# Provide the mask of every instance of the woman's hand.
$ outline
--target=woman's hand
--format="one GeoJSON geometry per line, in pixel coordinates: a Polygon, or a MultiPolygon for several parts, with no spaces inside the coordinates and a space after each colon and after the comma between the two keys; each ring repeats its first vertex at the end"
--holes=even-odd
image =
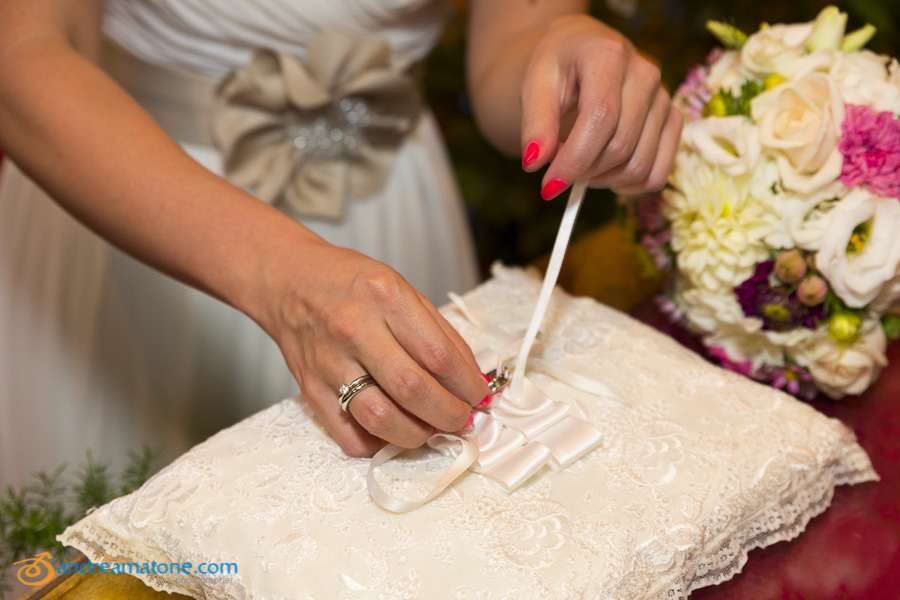
{"type": "Polygon", "coordinates": [[[589,180],[591,187],[607,187],[627,194],[659,189],[665,184],[677,147],[683,120],[660,81],[659,67],[640,54],[621,33],[584,14],[588,4],[582,0],[482,0],[471,2],[470,39],[468,50],[469,83],[476,115],[483,133],[499,148],[512,153],[520,151],[526,171],[535,171],[549,164],[542,183],[542,195],[546,200],[556,196],[576,180],[589,180]]]}
{"type": "Polygon", "coordinates": [[[227,302],[257,321],[279,344],[306,397],[340,445],[353,456],[370,455],[387,440],[409,448],[422,444],[435,428],[454,432],[463,428],[488,389],[467,346],[437,311],[394,271],[359,254],[329,244],[275,208],[256,199],[212,173],[192,159],[117,84],[86,58],[99,49],[101,0],[7,0],[0,5],[0,144],[12,159],[47,190],[61,206],[113,244],[154,267],[227,302]],[[348,416],[338,405],[338,388],[369,372],[382,387],[370,386],[353,398],[348,416]]]}
{"type": "Polygon", "coordinates": [[[391,268],[353,251],[324,243],[303,247],[302,261],[276,277],[287,292],[275,296],[267,330],[276,339],[305,397],[342,449],[352,456],[370,456],[387,441],[410,449],[422,445],[435,430],[458,431],[471,424],[472,406],[481,402],[489,392],[469,347],[432,305],[391,268]],[[370,373],[380,385],[367,387],[352,398],[348,414],[341,411],[338,399],[339,387],[370,373]]]}
{"type": "Polygon", "coordinates": [[[592,187],[607,187],[626,194],[662,189],[670,171],[684,121],[660,81],[660,69],[638,52],[624,36],[600,22],[582,14],[554,19],[532,54],[522,88],[522,121],[523,165],[530,172],[550,163],[543,180],[542,196],[546,199],[554,197],[576,180],[588,179],[592,187]],[[560,143],[563,116],[571,113],[576,117],[565,142],[560,143]]]}

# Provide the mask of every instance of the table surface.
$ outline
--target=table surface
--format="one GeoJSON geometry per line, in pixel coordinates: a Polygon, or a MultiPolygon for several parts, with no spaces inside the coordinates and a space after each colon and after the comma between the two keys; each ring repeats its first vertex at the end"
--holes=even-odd
{"type": "MultiPolygon", "coordinates": [[[[865,394],[835,402],[823,396],[810,402],[816,409],[847,424],[870,456],[881,481],[837,488],[830,509],[810,522],[805,533],[791,541],[752,551],[741,573],[728,582],[692,592],[691,600],[900,600],[900,341],[888,347],[889,365],[865,394]]],[[[636,262],[632,260],[609,261],[610,254],[622,254],[621,232],[606,227],[574,249],[567,273],[563,273],[562,280],[580,278],[569,290],[604,299],[605,294],[614,296],[609,303],[622,307],[633,306],[648,293],[648,286],[635,282],[636,262]],[[598,272],[593,254],[605,257],[599,262],[618,265],[617,274],[605,269],[602,276],[585,282],[583,264],[595,265],[591,272],[598,272]]],[[[74,576],[40,598],[57,600],[118,599],[153,600],[186,598],[153,591],[131,576],[94,574],[74,576]]],[[[635,317],[667,333],[694,350],[699,350],[697,342],[668,324],[651,302],[645,302],[631,312],[635,317]]]]}

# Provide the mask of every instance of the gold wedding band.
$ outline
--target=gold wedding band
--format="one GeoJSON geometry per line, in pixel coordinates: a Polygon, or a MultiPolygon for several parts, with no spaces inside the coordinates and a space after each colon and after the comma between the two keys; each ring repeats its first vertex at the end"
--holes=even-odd
{"type": "Polygon", "coordinates": [[[367,387],[371,385],[378,385],[377,381],[370,375],[366,374],[352,381],[351,383],[341,386],[339,390],[339,401],[342,411],[348,412],[350,402],[354,396],[367,387]]]}

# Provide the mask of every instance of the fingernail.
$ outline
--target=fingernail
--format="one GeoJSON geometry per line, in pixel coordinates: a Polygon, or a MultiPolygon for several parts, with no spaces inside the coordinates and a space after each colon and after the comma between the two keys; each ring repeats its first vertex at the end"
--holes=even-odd
{"type": "Polygon", "coordinates": [[[471,427],[474,421],[474,412],[472,412],[463,429],[467,429],[467,428],[471,427]]]}
{"type": "Polygon", "coordinates": [[[436,427],[433,426],[431,434],[431,436],[434,436],[436,433],[436,427]]]}
{"type": "Polygon", "coordinates": [[[541,195],[544,200],[549,200],[555,197],[565,189],[568,187],[568,183],[562,179],[556,178],[551,180],[545,185],[541,191],[541,195]]]}
{"type": "MultiPolygon", "coordinates": [[[[483,408],[490,404],[492,398],[492,394],[487,394],[484,398],[480,403],[475,406],[475,408],[483,408]]],[[[489,385],[492,378],[486,374],[482,372],[482,376],[489,385]]]]}
{"type": "Polygon", "coordinates": [[[540,146],[535,142],[531,142],[526,148],[523,157],[523,168],[526,168],[537,159],[540,153],[540,146]]]}

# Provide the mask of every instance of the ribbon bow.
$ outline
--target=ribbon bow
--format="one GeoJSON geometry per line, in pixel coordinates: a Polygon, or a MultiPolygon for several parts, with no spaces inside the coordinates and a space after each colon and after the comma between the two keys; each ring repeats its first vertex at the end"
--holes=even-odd
{"type": "MultiPolygon", "coordinates": [[[[508,338],[502,351],[484,350],[476,358],[480,368],[485,372],[495,366],[491,380],[492,400],[487,406],[479,405],[471,428],[457,434],[440,432],[427,440],[429,446],[455,459],[429,493],[420,500],[404,500],[393,497],[378,484],[374,472],[378,468],[407,450],[390,443],[374,456],[369,467],[367,482],[371,497],[384,508],[396,512],[407,512],[424,504],[437,496],[468,469],[495,479],[508,491],[513,491],[547,465],[554,470],[564,469],[599,445],[602,439],[601,432],[594,425],[572,415],[568,406],[550,398],[526,377],[526,365],[564,381],[570,386],[603,398],[618,401],[606,385],[529,355],[548,306],[577,214],[587,186],[580,182],[574,186],[557,238],[538,301],[527,330],[508,338]],[[511,381],[503,364],[518,343],[519,347],[511,381]]],[[[471,312],[460,297],[451,294],[451,299],[470,322],[480,329],[489,331],[493,328],[471,312]]]]}
{"type": "Polygon", "coordinates": [[[342,217],[347,197],[367,197],[382,188],[392,161],[406,135],[414,128],[421,108],[420,92],[404,61],[391,61],[391,50],[385,40],[355,37],[338,31],[322,31],[310,42],[304,63],[291,55],[267,50],[258,51],[246,68],[233,74],[217,92],[212,114],[212,132],[225,157],[225,173],[230,181],[253,192],[259,198],[295,216],[336,220],[342,217]]]}

